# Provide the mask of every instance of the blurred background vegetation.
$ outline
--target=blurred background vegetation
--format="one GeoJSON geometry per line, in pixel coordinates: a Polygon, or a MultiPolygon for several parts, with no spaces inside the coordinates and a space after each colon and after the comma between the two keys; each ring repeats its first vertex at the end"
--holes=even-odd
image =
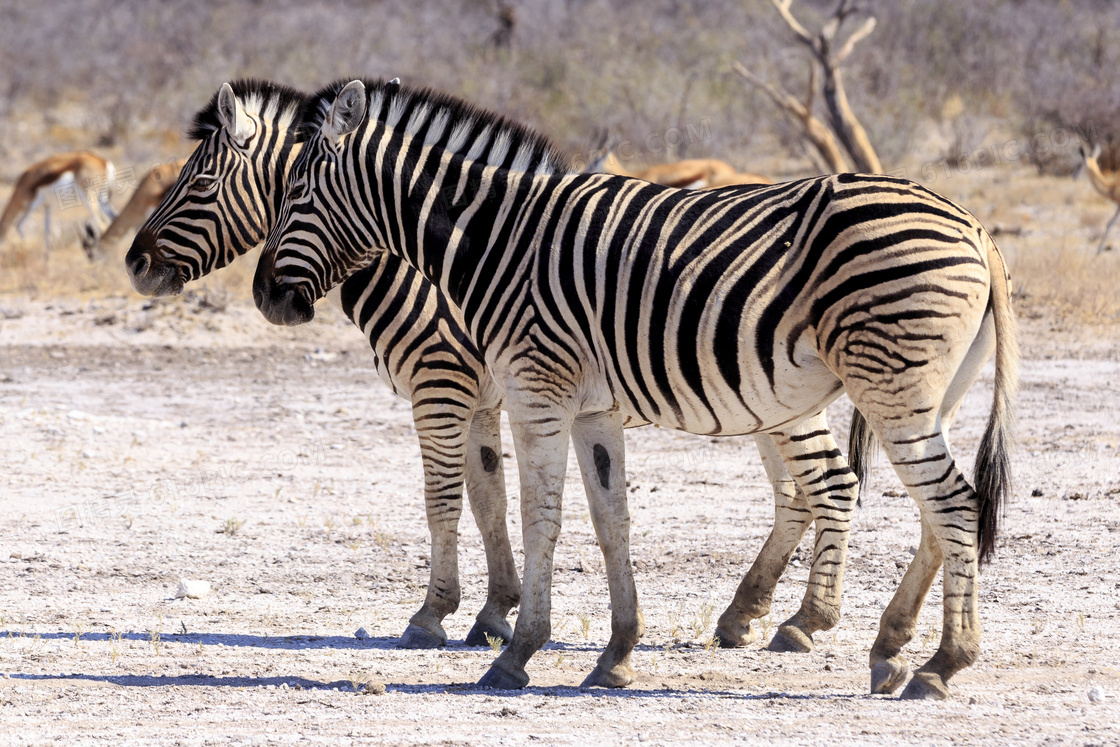
{"type": "MultiPolygon", "coordinates": [[[[224,80],[246,76],[274,79],[309,90],[342,76],[392,76],[441,88],[535,124],[573,153],[584,152],[602,128],[640,143],[651,133],[706,120],[711,134],[672,153],[650,154],[652,160],[717,155],[749,169],[781,147],[797,156],[799,128],[728,69],[733,59],[801,97],[808,77],[808,57],[767,0],[225,0],[1,0],[0,10],[0,178],[14,179],[26,162],[64,148],[113,148],[127,160],[157,160],[184,149],[178,139],[190,117],[224,80]]],[[[1000,137],[1092,120],[1104,145],[1120,140],[1120,5],[1104,0],[866,0],[858,7],[879,18],[875,32],[858,46],[844,70],[849,95],[887,169],[909,158],[930,159],[982,146],[995,128],[1000,137]]],[[[809,29],[817,28],[836,6],[835,0],[796,0],[792,10],[809,29]]],[[[787,168],[811,171],[808,159],[787,168]]]]}
{"type": "MultiPolygon", "coordinates": [[[[781,180],[820,173],[822,167],[802,138],[802,126],[730,69],[734,61],[804,101],[810,77],[809,55],[769,0],[37,0],[0,0],[0,201],[26,166],[53,153],[89,148],[142,175],[149,165],[189,153],[193,146],[181,137],[192,116],[224,81],[247,76],[272,79],[309,91],[339,77],[392,76],[446,90],[534,125],[583,161],[604,132],[634,143],[633,155],[647,163],[708,156],[781,180]],[[674,150],[661,147],[672,128],[687,135],[674,150]]],[[[874,31],[857,45],[842,69],[849,99],[888,173],[902,173],[966,205],[995,233],[1013,265],[1022,310],[1035,300],[1069,318],[1120,321],[1116,252],[1095,260],[1090,253],[1115,205],[1068,177],[1078,162],[1078,132],[1103,146],[1102,167],[1120,167],[1120,3],[1103,0],[858,0],[856,16],[839,36],[842,40],[869,15],[878,19],[874,31]]],[[[47,256],[33,238],[0,251],[0,292],[129,292],[118,258],[90,267],[78,251],[47,256]]],[[[831,16],[840,0],[793,0],[792,13],[813,32],[831,16]]],[[[817,94],[813,110],[823,119],[825,106],[817,94]]]]}

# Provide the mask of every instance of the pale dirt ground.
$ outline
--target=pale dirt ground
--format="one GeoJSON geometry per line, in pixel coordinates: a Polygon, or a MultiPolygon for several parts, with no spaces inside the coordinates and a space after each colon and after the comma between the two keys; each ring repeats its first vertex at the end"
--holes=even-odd
{"type": "MultiPolygon", "coordinates": [[[[777,741],[929,742],[947,739],[1098,743],[1120,741],[1117,536],[1120,525],[1120,430],[1115,421],[1120,355],[1114,339],[1083,339],[1027,321],[1017,490],[997,561],[982,574],[984,652],[977,665],[954,679],[954,698],[948,703],[908,703],[867,695],[866,657],[881,613],[918,539],[916,510],[882,460],[854,529],[842,620],[807,656],[769,654],[761,642],[742,650],[708,650],[703,643],[771,525],[770,495],[749,439],[708,439],[651,428],[628,432],[635,566],[649,630],[634,658],[641,679],[623,692],[580,691],[577,686],[609,635],[605,578],[578,480],[571,473],[555,575],[554,641],[530,663],[531,687],[507,695],[472,688],[494,654],[460,644],[484,596],[484,562],[477,530],[465,517],[461,553],[465,603],[446,623],[453,644],[441,651],[398,651],[392,645],[420,601],[429,563],[417,455],[407,406],[377,381],[361,336],[330,308],[309,328],[273,329],[246,303],[217,312],[196,296],[151,305],[139,298],[47,302],[8,297],[0,305],[0,435],[6,450],[0,528],[0,742],[235,743],[279,742],[524,743],[777,741]],[[180,576],[208,580],[215,591],[202,601],[173,599],[180,576]],[[354,694],[359,679],[385,684],[385,695],[354,694]],[[1094,684],[1106,692],[1101,704],[1087,699],[1094,684]]],[[[990,371],[970,395],[953,436],[961,461],[969,465],[990,404],[990,371]]],[[[934,589],[909,652],[915,662],[933,653],[939,632],[940,594],[934,589]]],[[[807,574],[804,546],[777,595],[773,623],[795,611],[807,574]]],[[[512,501],[509,517],[519,552],[519,515],[512,501]]],[[[842,431],[847,411],[835,404],[833,426],[842,431]]]]}
{"type": "MultiPolygon", "coordinates": [[[[392,645],[420,603],[428,572],[428,538],[421,496],[421,472],[408,407],[377,380],[365,342],[341,315],[327,307],[312,326],[283,330],[269,326],[245,300],[245,271],[208,292],[155,303],[125,293],[118,263],[87,267],[76,247],[55,251],[46,265],[0,258],[0,441],[5,449],[0,514],[0,745],[63,743],[560,743],[923,743],[947,740],[1093,744],[1120,743],[1120,574],[1114,553],[1120,528],[1120,331],[1070,321],[1116,299],[1108,289],[1071,293],[1058,317],[1031,300],[1061,287],[1064,258],[1047,278],[1044,252],[1082,253],[1111,211],[1102,200],[1070,212],[1089,186],[1043,179],[1023,187],[997,170],[933,185],[976,210],[986,223],[1027,229],[1000,239],[1015,267],[1034,262],[1034,274],[1017,275],[1025,343],[1015,491],[997,559],[981,576],[983,651],[979,663],[953,680],[954,698],[947,703],[907,703],[868,694],[867,656],[881,614],[919,538],[916,509],[881,457],[853,533],[842,620],[808,656],[769,654],[764,640],[733,652],[706,648],[716,619],[771,528],[770,493],[750,439],[709,439],[650,428],[627,432],[634,560],[648,631],[634,658],[640,680],[624,691],[579,691],[578,685],[609,636],[606,584],[584,497],[572,466],[556,563],[552,643],[531,661],[529,689],[509,694],[473,689],[494,653],[461,645],[485,593],[485,565],[478,533],[467,512],[461,524],[462,607],[444,623],[453,643],[440,651],[401,651],[392,645]],[[173,598],[180,577],[209,580],[214,592],[200,601],[173,598]],[[385,685],[385,695],[354,694],[362,680],[385,685]],[[1103,689],[1103,702],[1089,701],[1092,687],[1103,689]],[[1039,189],[1065,197],[1040,201],[1039,189]]],[[[969,470],[991,401],[991,368],[972,391],[952,434],[957,457],[969,470]]],[[[807,540],[779,588],[770,629],[796,609],[807,580],[807,540]]],[[[934,586],[908,653],[917,664],[935,651],[940,629],[940,592],[934,586]]],[[[1079,275],[1081,286],[1117,277],[1118,257],[1106,256],[1079,275]]],[[[520,561],[515,462],[508,459],[511,535],[520,561]]],[[[833,430],[844,433],[848,411],[843,399],[832,408],[833,430]]]]}

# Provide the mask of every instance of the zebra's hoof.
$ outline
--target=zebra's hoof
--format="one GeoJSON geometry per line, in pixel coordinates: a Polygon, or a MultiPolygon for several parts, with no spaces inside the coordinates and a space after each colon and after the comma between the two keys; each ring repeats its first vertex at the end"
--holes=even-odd
{"type": "Polygon", "coordinates": [[[890,659],[878,662],[871,669],[871,682],[870,693],[875,694],[891,694],[904,683],[909,673],[909,664],[904,658],[895,656],[890,659]]]}
{"type": "Polygon", "coordinates": [[[483,623],[477,620],[463,642],[468,646],[483,647],[491,645],[491,639],[498,639],[501,646],[512,640],[513,631],[511,626],[503,621],[503,625],[500,629],[497,625],[483,623]]]}
{"type": "Polygon", "coordinates": [[[398,641],[397,648],[406,649],[428,649],[439,648],[445,645],[447,641],[446,634],[439,636],[435,635],[429,631],[414,624],[410,623],[398,641]]]}
{"type": "Polygon", "coordinates": [[[529,681],[528,675],[522,671],[517,674],[511,674],[501,669],[496,665],[492,665],[485,675],[478,681],[477,686],[487,688],[509,690],[520,689],[525,687],[529,681]]]}
{"type": "Polygon", "coordinates": [[[813,642],[811,636],[792,626],[782,626],[775,634],[768,647],[768,651],[784,653],[810,653],[813,649],[813,642]]]}
{"type": "Polygon", "coordinates": [[[580,685],[581,689],[596,687],[611,688],[619,688],[626,687],[634,681],[636,675],[633,666],[620,664],[608,671],[598,666],[588,675],[580,685]]]}
{"type": "Polygon", "coordinates": [[[949,690],[938,675],[928,672],[919,671],[914,676],[901,695],[902,700],[947,700],[950,695],[949,690]]]}
{"type": "Polygon", "coordinates": [[[753,626],[748,623],[746,627],[740,626],[735,626],[739,629],[733,632],[726,626],[718,626],[715,631],[714,636],[717,646],[721,648],[735,648],[742,647],[756,640],[758,636],[753,626]]]}

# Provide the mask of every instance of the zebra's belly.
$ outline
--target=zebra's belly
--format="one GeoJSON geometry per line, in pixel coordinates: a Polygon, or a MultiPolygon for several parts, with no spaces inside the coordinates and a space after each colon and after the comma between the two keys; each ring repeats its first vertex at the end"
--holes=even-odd
{"type": "Polygon", "coordinates": [[[665,368],[669,375],[652,376],[649,370],[622,369],[620,379],[611,385],[622,412],[630,416],[643,418],[661,426],[703,435],[740,435],[780,430],[819,412],[843,392],[842,384],[809,345],[797,345],[791,360],[785,356],[776,356],[772,376],[753,360],[746,361],[730,375],[720,369],[714,359],[700,361],[700,375],[687,376],[681,362],[666,355],[665,368]]]}

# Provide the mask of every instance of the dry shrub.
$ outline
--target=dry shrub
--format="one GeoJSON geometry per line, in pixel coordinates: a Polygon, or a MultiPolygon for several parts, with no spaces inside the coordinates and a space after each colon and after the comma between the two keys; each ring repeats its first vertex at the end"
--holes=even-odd
{"type": "MultiPolygon", "coordinates": [[[[131,239],[127,239],[117,246],[106,249],[98,260],[90,262],[77,242],[52,247],[49,254],[44,251],[42,237],[23,239],[13,236],[0,248],[0,295],[10,294],[25,295],[33,298],[90,297],[103,297],[133,294],[124,264],[124,257],[131,239]]],[[[251,285],[259,250],[254,250],[231,265],[188,287],[202,294],[211,294],[216,298],[251,299],[251,285]]]]}
{"type": "Polygon", "coordinates": [[[1049,311],[1062,320],[1075,323],[1110,324],[1120,323],[1120,295],[1116,292],[1120,284],[1120,253],[1111,251],[1097,256],[1091,245],[1080,244],[1057,247],[1046,247],[1030,242],[1013,252],[1007,252],[1015,289],[1016,305],[1021,313],[1029,314],[1049,311]]]}

